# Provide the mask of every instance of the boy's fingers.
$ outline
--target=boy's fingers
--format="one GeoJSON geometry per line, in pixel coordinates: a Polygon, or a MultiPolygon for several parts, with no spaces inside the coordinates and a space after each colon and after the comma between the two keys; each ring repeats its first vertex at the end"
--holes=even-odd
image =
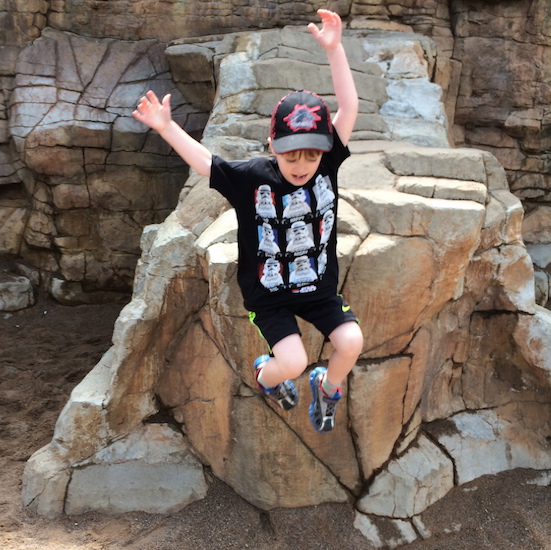
{"type": "Polygon", "coordinates": [[[323,24],[328,23],[337,23],[340,18],[336,12],[333,12],[329,10],[321,9],[316,12],[320,15],[323,24]]]}
{"type": "Polygon", "coordinates": [[[147,97],[151,103],[155,104],[159,104],[159,101],[155,93],[151,90],[149,90],[146,94],[147,97]]]}
{"type": "Polygon", "coordinates": [[[135,116],[137,115],[135,114],[141,114],[142,104],[142,100],[140,100],[140,101],[137,105],[135,110],[134,110],[132,114],[135,116]]]}
{"type": "Polygon", "coordinates": [[[319,29],[315,23],[310,23],[308,26],[309,29],[315,37],[316,36],[320,33],[319,29]]]}

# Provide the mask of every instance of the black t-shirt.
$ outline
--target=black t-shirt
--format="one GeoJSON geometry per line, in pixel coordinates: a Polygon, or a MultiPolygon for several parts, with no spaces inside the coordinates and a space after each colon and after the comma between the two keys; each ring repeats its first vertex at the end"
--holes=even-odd
{"type": "Polygon", "coordinates": [[[243,295],[245,308],[253,312],[268,307],[308,302],[336,294],[338,283],[338,268],[336,252],[336,227],[338,198],[337,183],[337,169],[350,154],[335,132],[333,149],[323,154],[317,174],[303,186],[297,187],[284,179],[274,158],[256,158],[246,161],[228,161],[213,155],[210,185],[224,196],[235,209],[238,221],[238,281],[243,295]]]}

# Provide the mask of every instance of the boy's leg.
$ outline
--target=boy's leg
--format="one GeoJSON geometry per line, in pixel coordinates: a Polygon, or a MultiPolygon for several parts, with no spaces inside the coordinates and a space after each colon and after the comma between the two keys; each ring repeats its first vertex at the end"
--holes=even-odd
{"type": "Polygon", "coordinates": [[[329,360],[328,369],[328,382],[338,387],[354,366],[363,348],[363,335],[356,316],[350,307],[343,299],[342,295],[336,295],[326,299],[310,303],[301,308],[297,313],[301,317],[313,325],[330,340],[334,347],[334,351],[329,360]]]}
{"type": "Polygon", "coordinates": [[[265,363],[262,369],[260,383],[267,388],[271,388],[287,380],[294,379],[301,375],[306,368],[308,360],[305,349],[299,334],[292,334],[287,336],[274,345],[272,349],[274,356],[265,363]]]}
{"type": "Polygon", "coordinates": [[[347,376],[355,365],[363,347],[363,336],[360,328],[357,322],[353,321],[349,321],[338,326],[328,337],[333,345],[334,350],[329,360],[327,371],[327,382],[334,386],[339,386],[347,376]]]}
{"type": "Polygon", "coordinates": [[[303,372],[307,365],[307,356],[301,340],[298,324],[294,314],[286,308],[273,308],[259,312],[251,312],[249,317],[271,348],[273,358],[267,355],[257,358],[254,364],[257,383],[267,396],[278,403],[283,409],[288,410],[296,406],[298,399],[296,389],[290,380],[295,378],[303,372]]]}
{"type": "Polygon", "coordinates": [[[335,348],[329,360],[328,368],[318,367],[310,373],[310,382],[313,398],[309,411],[311,421],[315,429],[322,433],[328,432],[334,428],[336,406],[341,396],[340,385],[355,365],[363,347],[363,336],[360,328],[356,321],[347,321],[332,331],[329,338],[335,348]]]}
{"type": "Polygon", "coordinates": [[[272,349],[274,357],[265,355],[258,358],[255,362],[256,379],[260,389],[272,400],[285,410],[290,410],[298,404],[298,396],[295,386],[290,380],[300,375],[306,367],[306,354],[299,334],[291,334],[278,342],[272,349]]]}

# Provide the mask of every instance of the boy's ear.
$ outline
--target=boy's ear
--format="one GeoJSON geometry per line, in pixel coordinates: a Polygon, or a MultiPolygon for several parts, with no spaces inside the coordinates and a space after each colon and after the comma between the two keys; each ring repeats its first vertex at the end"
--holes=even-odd
{"type": "Polygon", "coordinates": [[[271,153],[275,155],[275,153],[273,149],[272,142],[272,138],[270,137],[268,137],[267,140],[271,153]]]}

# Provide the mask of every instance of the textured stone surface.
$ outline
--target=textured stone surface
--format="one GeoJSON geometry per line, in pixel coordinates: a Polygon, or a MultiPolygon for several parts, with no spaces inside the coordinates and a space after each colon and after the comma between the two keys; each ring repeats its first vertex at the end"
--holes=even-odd
{"type": "Polygon", "coordinates": [[[386,518],[371,518],[357,511],[354,525],[375,548],[394,548],[414,542],[418,538],[417,533],[411,522],[386,518]]]}
{"type": "MultiPolygon", "coordinates": [[[[549,62],[551,54],[549,4],[543,0],[533,2],[521,1],[504,6],[500,3],[489,2],[474,10],[469,9],[469,1],[456,2],[452,8],[455,21],[455,42],[453,56],[462,62],[455,116],[457,145],[465,144],[492,152],[505,168],[511,189],[522,201],[530,216],[533,210],[540,210],[548,202],[551,185],[548,154],[550,143],[549,136],[551,95],[549,62]]],[[[537,240],[551,249],[551,239],[541,230],[537,240]]],[[[548,297],[548,291],[538,292],[538,303],[546,305],[548,297]]],[[[546,280],[542,284],[548,287],[548,272],[540,269],[540,278],[546,280]]],[[[532,242],[533,232],[528,226],[524,234],[528,242],[532,242]]]]}
{"type": "Polygon", "coordinates": [[[403,417],[403,411],[399,404],[403,402],[411,366],[411,362],[408,357],[388,359],[378,364],[359,367],[354,371],[350,385],[350,403],[349,412],[358,449],[358,456],[365,477],[369,478],[375,470],[379,469],[391,457],[395,443],[402,431],[403,417]],[[395,396],[396,400],[390,401],[386,398],[389,394],[395,396]]]}
{"type": "Polygon", "coordinates": [[[496,411],[487,410],[474,413],[465,412],[457,415],[448,421],[450,425],[444,428],[444,433],[439,433],[438,424],[434,428],[439,442],[453,459],[457,473],[458,483],[463,484],[484,475],[495,474],[505,470],[517,468],[550,469],[551,461],[545,440],[536,438],[530,433],[526,433],[519,437],[515,432],[515,426],[503,414],[502,418],[496,411]]]}
{"type": "Polygon", "coordinates": [[[358,501],[358,510],[364,513],[393,518],[411,518],[419,514],[432,504],[447,494],[454,487],[454,472],[452,462],[437,446],[423,436],[418,439],[417,445],[411,448],[404,454],[390,463],[381,474],[376,476],[367,495],[358,501]]]}
{"type": "Polygon", "coordinates": [[[33,286],[28,278],[22,276],[0,272],[0,311],[14,311],[26,308],[34,304],[35,302],[33,286]]]}
{"type": "MultiPolygon", "coordinates": [[[[140,234],[145,225],[161,221],[176,205],[178,192],[188,171],[156,137],[145,132],[131,116],[137,98],[150,87],[160,92],[172,92],[176,118],[192,130],[200,115],[184,101],[171,79],[162,44],[155,41],[123,42],[108,39],[94,40],[46,28],[39,38],[21,50],[14,69],[17,73],[10,99],[9,133],[13,144],[5,155],[0,155],[0,162],[12,163],[13,171],[4,170],[5,191],[0,215],[10,227],[9,235],[4,229],[0,235],[3,251],[29,258],[35,266],[44,271],[44,283],[55,294],[50,278],[52,271],[63,280],[82,284],[87,289],[127,291],[131,283],[139,251],[140,234]],[[28,190],[25,202],[11,191],[18,184],[28,190]]],[[[74,301],[84,303],[91,299],[79,298],[74,301]]],[[[70,292],[64,297],[69,302],[70,292]]]]}
{"type": "Polygon", "coordinates": [[[93,510],[111,514],[117,514],[139,510],[155,513],[171,513],[176,512],[194,501],[205,497],[207,488],[202,466],[179,433],[169,426],[161,424],[148,424],[125,439],[117,441],[104,449],[91,460],[82,462],[79,468],[74,472],[68,485],[65,506],[66,514],[78,514],[93,510]]]}
{"type": "MultiPolygon", "coordinates": [[[[550,432],[548,398],[551,393],[546,365],[548,320],[534,304],[531,263],[519,237],[518,201],[499,185],[490,185],[497,171],[485,152],[473,150],[446,151],[387,141],[355,143],[356,166],[375,166],[385,174],[378,189],[368,174],[343,182],[340,213],[342,290],[359,316],[365,335],[363,355],[343,389],[349,397],[340,407],[329,447],[326,435],[314,432],[308,420],[308,373],[297,380],[300,403],[291,413],[278,410],[257,393],[250,365],[264,349],[242,306],[235,280],[236,241],[234,212],[207,187],[205,180],[193,175],[181,194],[179,208],[163,223],[145,229],[132,302],[124,308],[116,324],[112,349],[76,390],[58,422],[49,453],[42,451],[30,460],[25,495],[44,484],[40,460],[55,449],[65,459],[56,476],[88,459],[94,464],[115,440],[138,437],[143,422],[160,408],[169,411],[203,464],[246,499],[263,509],[354,500],[366,487],[357,526],[383,545],[395,546],[414,540],[420,513],[446,493],[453,483],[452,468],[461,468],[460,482],[492,471],[516,467],[548,468],[550,459],[543,442],[550,432]],[[474,428],[485,413],[492,421],[492,446],[485,445],[474,428]],[[461,449],[496,456],[494,466],[485,469],[464,457],[461,449]],[[448,449],[446,456],[425,438],[425,433],[448,449]],[[526,342],[538,342],[541,352],[531,355],[526,342]],[[452,190],[453,198],[436,197],[436,189],[452,190]],[[436,471],[442,479],[437,491],[431,482],[436,471]],[[78,438],[79,425],[87,424],[86,435],[78,438]],[[505,449],[509,458],[501,464],[498,454],[505,449]],[[457,179],[464,158],[465,174],[457,179]]],[[[233,157],[247,149],[255,156],[262,145],[239,135],[234,116],[221,116],[229,104],[221,97],[205,139],[211,148],[233,157]]],[[[329,353],[312,327],[301,325],[309,357],[314,364],[329,353]]],[[[67,510],[52,498],[51,492],[33,499],[33,508],[53,515],[67,510]]],[[[80,510],[86,507],[84,475],[72,491],[80,510]]]]}
{"type": "MultiPolygon", "coordinates": [[[[129,291],[139,253],[139,236],[145,225],[162,221],[175,206],[188,169],[156,134],[135,121],[130,115],[139,97],[151,88],[160,96],[170,92],[174,118],[193,135],[199,135],[210,112],[212,121],[224,119],[231,135],[242,134],[248,141],[235,142],[220,151],[236,158],[267,151],[268,117],[279,97],[302,81],[323,95],[334,106],[329,68],[316,52],[315,39],[306,31],[288,27],[282,30],[257,33],[168,46],[156,40],[117,40],[109,38],[94,39],[47,27],[35,41],[21,48],[15,63],[6,140],[14,144],[0,151],[0,181],[10,187],[0,208],[0,214],[10,225],[10,231],[0,231],[0,243],[8,253],[24,256],[43,272],[43,284],[61,303],[88,303],[104,299],[103,290],[129,291]],[[14,197],[13,188],[24,185],[29,192],[14,197]],[[213,110],[215,91],[219,98],[213,110]]],[[[446,122],[439,92],[432,96],[430,112],[420,108],[424,103],[406,107],[411,94],[396,96],[390,103],[387,89],[402,82],[426,91],[440,88],[431,81],[435,52],[433,43],[420,35],[392,35],[392,47],[381,50],[385,34],[365,38],[361,33],[344,37],[362,102],[355,138],[406,139],[414,143],[447,146],[446,122]]],[[[206,143],[215,136],[217,125],[210,124],[205,132],[206,143]]]]}

